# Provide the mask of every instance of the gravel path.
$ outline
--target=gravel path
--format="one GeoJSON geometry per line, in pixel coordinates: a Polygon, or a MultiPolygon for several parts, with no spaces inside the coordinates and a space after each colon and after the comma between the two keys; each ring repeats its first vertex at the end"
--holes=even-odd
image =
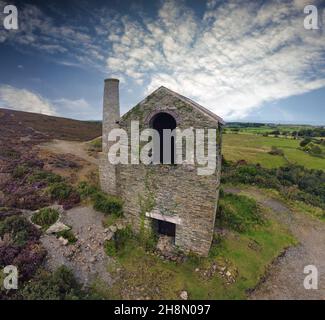
{"type": "Polygon", "coordinates": [[[51,141],[46,143],[41,144],[40,147],[51,152],[61,154],[72,154],[85,160],[96,165],[98,164],[98,160],[95,158],[88,155],[86,150],[87,148],[87,142],[78,142],[74,141],[58,140],[55,139],[51,141]]]}
{"type": "Polygon", "coordinates": [[[77,207],[63,213],[61,219],[62,222],[72,227],[72,230],[78,239],[75,245],[63,245],[60,240],[53,235],[44,235],[41,240],[48,253],[48,257],[46,265],[50,270],[54,270],[62,265],[66,265],[74,271],[75,275],[83,284],[88,285],[97,278],[99,278],[108,285],[112,285],[112,279],[107,270],[110,260],[104,252],[103,245],[107,232],[102,225],[103,215],[89,207],[77,207]]]}
{"type": "MultiPolygon", "coordinates": [[[[251,294],[250,299],[296,299],[300,300],[304,299],[316,299],[325,300],[325,223],[303,214],[294,213],[281,202],[266,196],[260,191],[255,191],[249,191],[249,195],[256,199],[261,205],[267,207],[272,210],[274,217],[279,221],[287,226],[292,233],[298,240],[300,244],[287,250],[283,256],[279,257],[275,263],[270,268],[265,280],[251,294]],[[313,265],[317,267],[319,276],[318,290],[306,290],[303,285],[303,281],[307,275],[304,272],[304,267],[308,265],[313,265]]],[[[238,193],[241,189],[225,189],[226,192],[238,193]]]]}

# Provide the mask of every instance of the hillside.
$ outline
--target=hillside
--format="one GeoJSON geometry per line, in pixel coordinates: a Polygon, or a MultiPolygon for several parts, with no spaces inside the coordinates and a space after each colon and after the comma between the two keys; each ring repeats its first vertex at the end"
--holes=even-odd
{"type": "Polygon", "coordinates": [[[101,122],[81,121],[70,119],[39,114],[19,111],[4,109],[0,109],[0,132],[2,139],[6,137],[11,138],[20,137],[28,137],[43,141],[54,139],[58,139],[78,141],[86,141],[91,140],[101,135],[101,122]]]}

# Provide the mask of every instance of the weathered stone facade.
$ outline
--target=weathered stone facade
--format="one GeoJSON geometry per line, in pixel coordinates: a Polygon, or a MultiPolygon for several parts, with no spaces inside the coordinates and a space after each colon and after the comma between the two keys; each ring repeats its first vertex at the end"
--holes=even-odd
{"type": "MultiPolygon", "coordinates": [[[[182,129],[192,128],[197,129],[217,129],[218,134],[216,143],[217,157],[217,167],[213,175],[197,175],[197,165],[184,164],[180,165],[158,164],[153,165],[135,164],[119,164],[115,166],[113,172],[109,171],[107,155],[102,157],[100,173],[101,173],[102,186],[106,192],[119,194],[124,201],[124,212],[133,227],[138,232],[142,226],[157,229],[157,221],[162,220],[176,224],[175,245],[187,252],[191,251],[201,255],[207,255],[212,241],[216,210],[219,192],[221,163],[221,137],[223,121],[215,115],[192,101],[164,87],[160,87],[121,118],[118,125],[129,133],[130,141],[130,129],[132,120],[138,120],[140,125],[140,131],[151,127],[151,120],[157,113],[162,112],[172,115],[177,124],[177,128],[182,129]],[[115,179],[116,184],[113,189],[111,185],[115,179]]],[[[109,113],[110,106],[105,110],[104,104],[104,114],[109,113]]],[[[108,130],[110,125],[103,125],[104,131],[108,130]]],[[[103,132],[103,136],[107,138],[107,133],[103,132]]]]}

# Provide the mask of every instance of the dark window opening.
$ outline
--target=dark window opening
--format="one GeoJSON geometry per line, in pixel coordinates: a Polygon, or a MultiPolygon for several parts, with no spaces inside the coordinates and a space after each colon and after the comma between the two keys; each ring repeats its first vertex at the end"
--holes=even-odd
{"type": "Polygon", "coordinates": [[[164,235],[171,237],[175,237],[176,231],[176,225],[173,223],[171,223],[166,221],[158,220],[158,232],[159,234],[164,235]]]}
{"type": "MultiPolygon", "coordinates": [[[[151,123],[152,128],[158,131],[159,135],[160,155],[160,163],[164,163],[164,146],[165,144],[165,152],[170,154],[170,163],[173,164],[175,163],[175,140],[174,136],[171,136],[170,139],[166,139],[165,143],[164,143],[163,134],[163,130],[166,129],[170,129],[172,132],[176,127],[176,121],[173,116],[167,113],[161,112],[154,117],[151,123]]],[[[169,159],[167,154],[165,154],[165,158],[169,159]]]]}

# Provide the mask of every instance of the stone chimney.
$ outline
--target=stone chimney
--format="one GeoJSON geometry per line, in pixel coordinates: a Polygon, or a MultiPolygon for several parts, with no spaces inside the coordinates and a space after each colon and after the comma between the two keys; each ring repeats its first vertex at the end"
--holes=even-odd
{"type": "Polygon", "coordinates": [[[108,162],[108,151],[110,147],[114,142],[108,143],[108,135],[111,130],[115,128],[119,128],[120,113],[119,96],[119,79],[106,79],[104,86],[103,111],[102,134],[102,154],[100,158],[99,172],[100,174],[100,181],[102,190],[110,194],[117,194],[116,166],[108,162]]]}

